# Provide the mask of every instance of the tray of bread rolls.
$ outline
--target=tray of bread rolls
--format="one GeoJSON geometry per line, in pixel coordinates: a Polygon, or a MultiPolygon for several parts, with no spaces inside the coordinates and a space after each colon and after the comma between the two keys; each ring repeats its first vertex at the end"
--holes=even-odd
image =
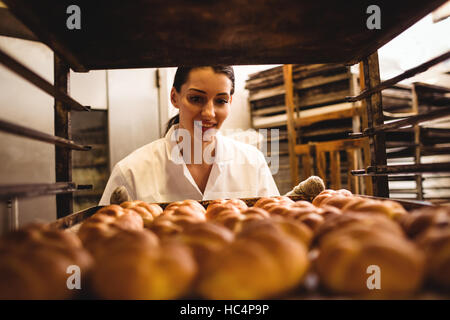
{"type": "Polygon", "coordinates": [[[244,199],[220,199],[208,201],[185,200],[168,203],[147,203],[143,201],[127,201],[118,205],[98,206],[75,213],[50,224],[32,224],[7,234],[0,239],[0,299],[434,299],[450,298],[450,209],[412,201],[401,202],[392,200],[354,195],[346,190],[325,190],[312,199],[285,196],[244,199]],[[74,265],[80,268],[81,290],[69,290],[67,268],[74,265]]]}

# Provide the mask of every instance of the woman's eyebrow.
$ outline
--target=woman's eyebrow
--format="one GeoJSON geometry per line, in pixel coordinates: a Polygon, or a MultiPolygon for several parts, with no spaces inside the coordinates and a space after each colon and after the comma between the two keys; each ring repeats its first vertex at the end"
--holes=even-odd
{"type": "Polygon", "coordinates": [[[207,93],[205,91],[193,88],[189,88],[188,90],[192,90],[195,91],[205,94],[207,93]]]}
{"type": "Polygon", "coordinates": [[[229,94],[225,92],[221,93],[219,93],[215,96],[223,95],[227,95],[228,97],[229,94]]]}

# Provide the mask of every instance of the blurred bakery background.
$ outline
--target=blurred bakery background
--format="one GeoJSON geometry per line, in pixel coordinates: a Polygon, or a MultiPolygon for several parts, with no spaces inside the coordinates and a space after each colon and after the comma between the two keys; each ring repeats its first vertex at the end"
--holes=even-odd
{"type": "MultiPolygon", "coordinates": [[[[80,185],[92,185],[92,189],[82,190],[73,193],[73,212],[97,205],[112,168],[117,162],[136,149],[163,136],[166,123],[175,113],[168,96],[172,84],[175,68],[148,68],[92,71],[86,73],[70,72],[70,96],[83,105],[91,106],[91,112],[71,112],[72,139],[82,145],[92,146],[91,152],[73,151],[72,168],[73,181],[80,185]]],[[[246,136],[236,131],[243,130],[249,135],[256,135],[252,129],[280,129],[279,170],[274,176],[281,194],[290,191],[296,179],[302,179],[312,174],[321,175],[329,188],[347,188],[353,192],[370,194],[365,183],[366,179],[349,176],[349,170],[363,164],[364,151],[361,147],[353,153],[342,150],[324,156],[326,170],[318,173],[314,158],[309,172],[302,172],[305,168],[299,156],[298,177],[292,177],[288,144],[287,124],[288,118],[284,103],[285,91],[282,65],[235,66],[236,86],[231,113],[224,125],[222,132],[241,138],[246,136]],[[337,169],[340,179],[336,181],[337,169]]],[[[360,92],[359,66],[293,65],[294,101],[305,113],[299,117],[306,120],[297,127],[297,144],[306,145],[343,139],[351,132],[359,132],[362,120],[360,115],[352,111],[359,107],[358,103],[345,102],[344,98],[360,92]],[[330,112],[339,109],[347,112],[337,117],[330,112]]],[[[381,80],[390,78],[450,50],[450,1],[425,17],[378,50],[381,80]]],[[[55,183],[55,146],[0,131],[0,185],[12,185],[28,183],[55,183]]],[[[54,134],[54,99],[0,64],[0,88],[1,120],[16,123],[52,135],[54,134]]],[[[446,60],[425,72],[401,82],[394,87],[383,92],[383,108],[390,120],[413,112],[413,100],[419,98],[419,113],[450,105],[450,60],[446,60]]],[[[415,128],[387,134],[388,164],[450,162],[450,118],[443,118],[433,124],[419,128],[420,136],[415,135],[415,128]],[[429,148],[416,155],[415,137],[420,144],[429,148]]],[[[53,51],[43,43],[11,13],[5,4],[0,1],[0,49],[51,83],[54,79],[53,65],[54,57],[53,51]]],[[[5,232],[13,224],[11,211],[19,211],[17,224],[22,225],[32,221],[54,221],[57,217],[55,194],[37,197],[21,198],[17,202],[12,199],[3,199],[0,203],[0,231],[5,232]]],[[[450,200],[450,174],[434,178],[424,175],[391,179],[389,183],[391,197],[430,200],[441,203],[450,200]]]]}

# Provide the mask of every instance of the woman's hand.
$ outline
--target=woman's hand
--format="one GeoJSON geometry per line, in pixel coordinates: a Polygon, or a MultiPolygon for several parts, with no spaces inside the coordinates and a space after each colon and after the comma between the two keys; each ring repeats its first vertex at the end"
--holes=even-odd
{"type": "Polygon", "coordinates": [[[310,176],[309,178],[305,180],[300,183],[284,196],[302,196],[307,200],[311,200],[321,192],[325,189],[325,185],[323,181],[320,177],[316,176],[310,176]]]}
{"type": "Polygon", "coordinates": [[[110,200],[110,204],[115,204],[119,205],[123,202],[128,201],[132,201],[132,200],[129,195],[127,190],[124,186],[120,186],[115,189],[111,195],[110,200]]]}

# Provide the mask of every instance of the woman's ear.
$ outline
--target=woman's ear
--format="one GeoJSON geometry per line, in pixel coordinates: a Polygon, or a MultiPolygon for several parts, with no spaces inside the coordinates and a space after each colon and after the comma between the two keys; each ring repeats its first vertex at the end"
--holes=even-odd
{"type": "Polygon", "coordinates": [[[170,97],[172,105],[176,108],[179,108],[179,104],[178,106],[179,100],[179,95],[175,88],[176,87],[172,87],[170,94],[170,97]]]}
{"type": "Polygon", "coordinates": [[[229,104],[231,105],[233,96],[230,96],[229,104]]]}

